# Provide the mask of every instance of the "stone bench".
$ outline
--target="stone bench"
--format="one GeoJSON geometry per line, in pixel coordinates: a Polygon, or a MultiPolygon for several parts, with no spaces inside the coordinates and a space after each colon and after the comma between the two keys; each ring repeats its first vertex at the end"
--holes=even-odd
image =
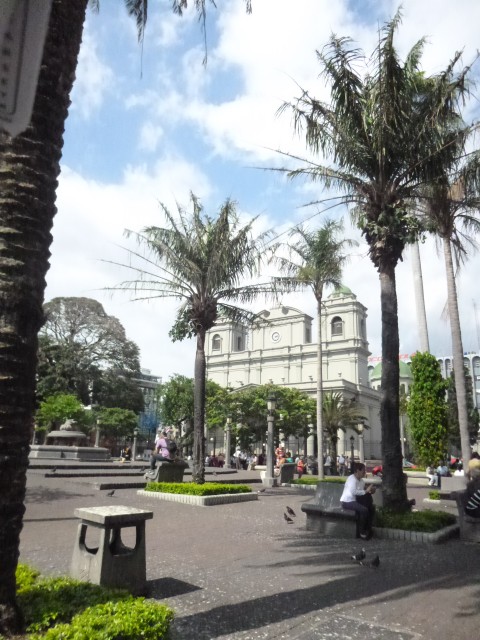
{"type": "Polygon", "coordinates": [[[110,587],[124,588],[136,595],[146,595],[145,520],[153,518],[153,511],[117,505],[104,507],[81,508],[75,509],[74,514],[80,521],[75,542],[70,571],[71,576],[80,580],[110,587]],[[135,527],[135,546],[131,548],[124,545],[121,535],[121,530],[128,527],[135,527]],[[86,541],[88,526],[101,530],[98,547],[88,547],[86,541]]]}
{"type": "Polygon", "coordinates": [[[451,494],[451,497],[456,501],[458,512],[458,522],[460,529],[460,539],[464,541],[476,542],[480,542],[480,518],[473,518],[465,513],[463,503],[463,499],[465,494],[465,490],[461,491],[456,491],[451,494]]]}
{"type": "Polygon", "coordinates": [[[189,467],[188,463],[182,460],[179,460],[174,462],[162,461],[157,461],[155,471],[147,471],[144,476],[147,483],[154,482],[183,482],[184,470],[189,467]]]}
{"type": "MultiPolygon", "coordinates": [[[[295,475],[296,467],[296,463],[285,463],[280,467],[279,476],[275,475],[274,480],[273,486],[276,486],[286,484],[290,484],[293,480],[295,475]]],[[[263,483],[269,486],[266,480],[266,471],[260,471],[260,477],[263,483]]]]}
{"type": "MultiPolygon", "coordinates": [[[[301,509],[307,516],[306,529],[324,535],[339,537],[351,537],[353,525],[355,528],[355,534],[358,538],[358,521],[355,512],[344,510],[339,503],[344,487],[344,483],[330,482],[320,482],[317,485],[315,497],[310,501],[301,505],[301,509]]],[[[372,479],[367,483],[376,485],[377,491],[372,495],[375,506],[383,506],[383,498],[380,479],[372,479]]]]}
{"type": "Polygon", "coordinates": [[[468,478],[464,476],[440,476],[440,481],[439,486],[435,487],[442,491],[451,493],[453,492],[466,490],[465,489],[468,479],[468,478]]]}

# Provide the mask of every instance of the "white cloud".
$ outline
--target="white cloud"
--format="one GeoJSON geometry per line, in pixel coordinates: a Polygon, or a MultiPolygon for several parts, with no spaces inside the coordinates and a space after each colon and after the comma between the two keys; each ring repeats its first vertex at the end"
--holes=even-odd
{"type": "Polygon", "coordinates": [[[101,108],[107,96],[114,86],[114,76],[111,69],[99,56],[97,43],[87,27],[84,34],[82,46],[80,51],[73,93],[72,104],[72,109],[78,111],[83,119],[88,119],[97,111],[101,108]]]}

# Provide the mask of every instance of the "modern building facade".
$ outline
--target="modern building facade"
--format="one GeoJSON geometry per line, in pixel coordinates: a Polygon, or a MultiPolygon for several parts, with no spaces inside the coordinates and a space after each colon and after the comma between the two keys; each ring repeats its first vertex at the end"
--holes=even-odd
{"type": "MultiPolygon", "coordinates": [[[[208,333],[206,341],[207,377],[225,387],[237,389],[247,385],[273,384],[295,388],[314,397],[316,393],[317,361],[317,323],[312,317],[293,307],[281,305],[272,309],[261,311],[259,322],[248,326],[219,321],[208,333]]],[[[368,428],[363,432],[365,456],[369,458],[380,458],[381,433],[379,415],[379,393],[369,386],[368,359],[369,355],[366,324],[367,311],[348,287],[342,286],[324,301],[322,319],[322,357],[323,388],[325,392],[339,392],[347,400],[356,402],[368,428]]],[[[350,453],[350,437],[354,435],[354,448],[358,455],[359,446],[358,435],[352,431],[339,432],[338,452],[350,453]]]]}

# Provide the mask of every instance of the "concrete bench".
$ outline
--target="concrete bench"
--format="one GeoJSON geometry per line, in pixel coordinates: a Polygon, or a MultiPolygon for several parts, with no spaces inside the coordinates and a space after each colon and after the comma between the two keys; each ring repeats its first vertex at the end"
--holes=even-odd
{"type": "Polygon", "coordinates": [[[465,489],[468,479],[468,478],[464,476],[440,476],[439,486],[433,488],[437,488],[442,491],[451,493],[453,492],[466,490],[465,489]]]}
{"type": "MultiPolygon", "coordinates": [[[[352,527],[355,527],[355,534],[358,538],[358,521],[355,512],[344,510],[340,504],[340,498],[343,492],[344,487],[344,483],[330,482],[323,482],[319,481],[317,485],[315,496],[312,501],[302,504],[301,509],[307,515],[306,526],[307,530],[316,532],[323,535],[338,537],[352,537],[352,527]]],[[[369,480],[368,484],[375,484],[377,489],[376,493],[372,495],[375,506],[383,506],[383,496],[381,490],[381,479],[369,480]]]]}
{"type": "Polygon", "coordinates": [[[460,529],[460,539],[464,541],[476,542],[480,542],[480,518],[473,518],[465,513],[463,499],[465,494],[465,490],[461,491],[456,491],[451,494],[451,497],[456,501],[458,512],[458,522],[460,529]]]}
{"type": "MultiPolygon", "coordinates": [[[[293,480],[295,475],[296,467],[296,463],[285,463],[281,465],[279,475],[274,477],[274,482],[273,486],[276,486],[286,484],[290,484],[293,480]]],[[[260,471],[260,477],[264,484],[268,484],[266,481],[266,471],[260,471]]]]}
{"type": "Polygon", "coordinates": [[[189,467],[188,463],[182,460],[179,460],[174,462],[160,461],[156,462],[156,467],[154,471],[147,471],[144,476],[147,483],[154,482],[183,482],[183,477],[185,469],[189,467]]]}
{"type": "Polygon", "coordinates": [[[147,519],[153,518],[153,512],[124,506],[109,506],[105,507],[79,508],[74,511],[74,515],[81,520],[79,524],[72,559],[70,572],[71,576],[80,580],[111,587],[125,588],[135,595],[146,595],[145,523],[147,519]],[[121,530],[128,527],[135,527],[135,546],[131,548],[124,546],[121,535],[121,530]],[[88,527],[93,527],[100,530],[99,547],[88,547],[86,541],[88,527]]]}

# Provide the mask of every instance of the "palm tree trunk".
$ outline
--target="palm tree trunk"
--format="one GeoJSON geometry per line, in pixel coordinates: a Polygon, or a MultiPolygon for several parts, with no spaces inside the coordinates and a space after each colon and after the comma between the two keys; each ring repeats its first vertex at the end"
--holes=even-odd
{"type": "Polygon", "coordinates": [[[395,268],[390,265],[382,265],[379,269],[381,296],[382,349],[381,401],[380,412],[382,439],[383,480],[382,484],[385,506],[392,509],[401,511],[406,509],[408,504],[406,486],[403,473],[399,421],[399,338],[397,296],[396,291],[395,268]]]}
{"type": "Polygon", "coordinates": [[[323,480],[324,476],[324,469],[323,460],[324,456],[323,445],[323,381],[322,358],[322,336],[321,299],[317,300],[318,333],[317,338],[317,387],[316,391],[317,409],[316,417],[317,423],[317,439],[318,461],[318,477],[323,480]]]}
{"type": "Polygon", "coordinates": [[[28,457],[34,408],[35,374],[37,354],[37,333],[43,321],[42,309],[53,219],[56,212],[55,199],[63,141],[64,124],[67,116],[85,16],[87,0],[54,0],[51,13],[31,123],[26,132],[14,139],[4,134],[0,136],[0,368],[2,379],[0,394],[0,633],[7,635],[22,630],[22,618],[15,600],[16,583],[15,575],[19,554],[19,539],[22,526],[28,457]]]}
{"type": "Polygon", "coordinates": [[[194,427],[193,458],[193,469],[192,478],[193,482],[202,484],[205,480],[205,409],[206,387],[206,370],[205,345],[205,337],[206,333],[204,329],[200,329],[197,335],[194,376],[194,427]]]}
{"type": "Polygon", "coordinates": [[[452,344],[453,366],[455,374],[455,386],[457,399],[458,417],[459,422],[460,438],[464,468],[468,465],[471,452],[470,447],[468,427],[468,417],[464,359],[462,342],[460,321],[458,307],[458,301],[453,262],[450,239],[448,237],[443,239],[444,253],[447,284],[448,310],[451,330],[452,344]]]}

